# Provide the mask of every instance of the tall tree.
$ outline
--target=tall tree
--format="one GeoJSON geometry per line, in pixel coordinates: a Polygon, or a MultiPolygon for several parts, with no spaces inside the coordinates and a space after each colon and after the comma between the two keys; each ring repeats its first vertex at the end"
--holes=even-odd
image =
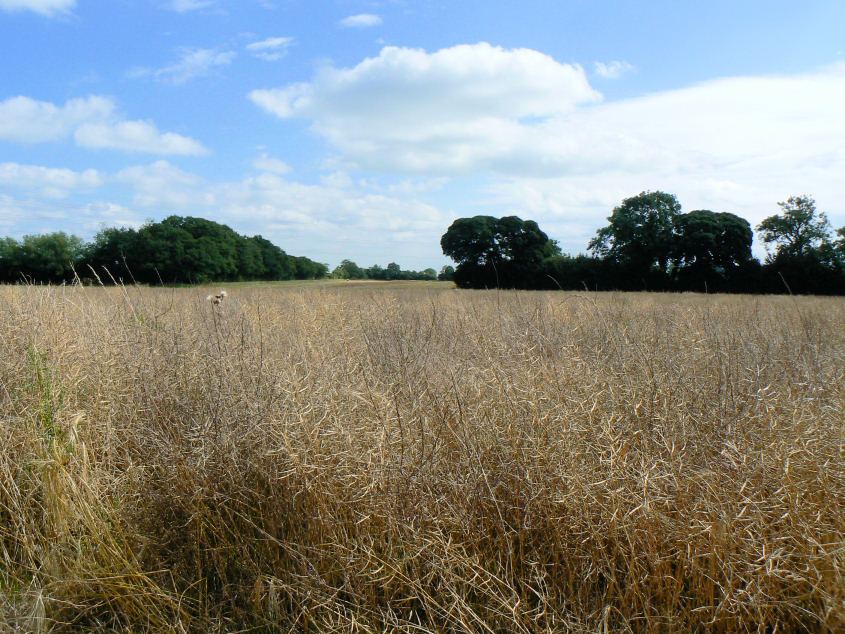
{"type": "Polygon", "coordinates": [[[441,239],[442,252],[460,264],[497,264],[510,261],[526,264],[533,264],[560,253],[557,243],[549,238],[533,220],[523,220],[515,215],[498,219],[490,216],[477,216],[470,218],[462,218],[455,220],[441,239]]]}
{"type": "Polygon", "coordinates": [[[766,218],[757,227],[765,244],[776,244],[775,254],[770,256],[770,260],[799,257],[811,255],[824,243],[829,240],[830,224],[825,213],[817,213],[814,199],[808,195],[788,197],[787,201],[777,203],[783,212],[766,218]]]}
{"type": "Polygon", "coordinates": [[[443,253],[459,263],[454,275],[455,282],[462,286],[484,287],[497,286],[530,288],[537,286],[537,279],[542,276],[542,265],[545,260],[561,253],[557,243],[540,230],[536,222],[511,216],[498,219],[490,216],[477,216],[455,220],[440,240],[443,253]]]}
{"type": "Polygon", "coordinates": [[[696,210],[679,216],[676,221],[673,258],[678,265],[712,270],[718,267],[724,270],[737,267],[750,260],[753,234],[750,224],[743,218],[727,212],[718,213],[707,210],[696,210]]]}
{"type": "Polygon", "coordinates": [[[612,215],[608,217],[609,225],[597,231],[597,236],[590,241],[588,249],[601,257],[615,261],[626,266],[639,273],[643,273],[656,266],[662,271],[666,271],[672,254],[675,223],[680,215],[681,206],[674,195],[659,191],[645,192],[626,199],[612,211],[612,215]]]}

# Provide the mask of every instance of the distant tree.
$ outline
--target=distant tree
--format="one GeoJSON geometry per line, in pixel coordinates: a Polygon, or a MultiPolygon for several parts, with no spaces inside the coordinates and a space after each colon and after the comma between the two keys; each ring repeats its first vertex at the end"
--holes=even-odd
{"type": "Polygon", "coordinates": [[[450,265],[446,265],[441,268],[440,274],[439,272],[437,279],[441,281],[453,281],[454,277],[455,269],[450,265]]]}
{"type": "Polygon", "coordinates": [[[377,264],[374,264],[366,270],[366,275],[368,279],[378,280],[382,280],[386,279],[386,273],[384,268],[377,264]]]}
{"type": "Polygon", "coordinates": [[[816,205],[812,196],[791,196],[786,202],[777,203],[783,212],[766,218],[757,226],[764,243],[777,245],[775,253],[770,256],[770,260],[810,255],[829,239],[830,223],[825,213],[816,213],[816,205]]]}
{"type": "MultiPolygon", "coordinates": [[[[260,254],[261,268],[261,273],[258,279],[273,280],[288,280],[294,278],[296,266],[294,260],[281,249],[264,238],[260,234],[244,240],[254,244],[260,254]]],[[[240,277],[247,279],[256,279],[250,277],[248,270],[240,271],[240,277]]]]}
{"type": "Polygon", "coordinates": [[[394,262],[390,262],[387,266],[385,270],[385,279],[390,280],[394,280],[401,279],[402,275],[402,270],[399,264],[394,262]]]}
{"type": "Polygon", "coordinates": [[[836,230],[836,234],[838,237],[834,244],[834,247],[838,255],[841,265],[845,268],[845,226],[844,226],[836,230]]]}
{"type": "Polygon", "coordinates": [[[435,269],[431,268],[427,268],[419,273],[419,277],[424,280],[437,280],[437,273],[435,269]]]}
{"type": "Polygon", "coordinates": [[[642,192],[636,196],[628,198],[615,208],[608,219],[610,224],[598,230],[596,236],[590,241],[588,249],[600,257],[612,260],[627,267],[633,272],[643,274],[653,267],[665,272],[671,259],[675,224],[681,212],[681,206],[674,195],[659,191],[654,192],[642,192]]]}
{"type": "Polygon", "coordinates": [[[295,279],[319,279],[328,276],[328,264],[315,262],[304,256],[293,257],[295,267],[294,270],[295,279]]]}
{"type": "Polygon", "coordinates": [[[366,275],[365,271],[359,267],[356,263],[345,258],[332,272],[331,276],[335,278],[344,279],[365,279],[366,275]]]}

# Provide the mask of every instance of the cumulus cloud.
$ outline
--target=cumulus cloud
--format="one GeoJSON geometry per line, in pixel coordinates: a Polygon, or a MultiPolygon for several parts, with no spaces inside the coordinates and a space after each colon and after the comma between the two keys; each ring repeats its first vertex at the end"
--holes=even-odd
{"type": "Polygon", "coordinates": [[[618,79],[623,75],[633,71],[635,66],[626,61],[615,60],[607,63],[596,61],[594,64],[595,73],[599,76],[606,79],[618,79]]]}
{"type": "Polygon", "coordinates": [[[108,98],[96,96],[68,100],[63,106],[57,106],[51,103],[39,101],[23,96],[16,96],[0,102],[0,139],[33,143],[58,140],[69,135],[74,128],[88,121],[104,120],[111,117],[115,109],[114,103],[108,98]]]}
{"type": "Polygon", "coordinates": [[[266,61],[277,61],[283,58],[287,53],[287,49],[293,44],[293,38],[289,37],[273,37],[248,44],[246,48],[252,55],[266,61]]]}
{"type": "Polygon", "coordinates": [[[845,178],[845,63],[802,74],[724,78],[636,98],[605,102],[589,85],[580,67],[563,64],[535,51],[508,50],[481,44],[429,52],[391,47],[351,68],[321,70],[310,82],[251,92],[250,100],[280,118],[303,117],[338,150],[337,168],[455,177],[464,174],[487,183],[485,203],[494,212],[522,213],[548,223],[553,234],[578,241],[569,247],[582,250],[590,236],[622,199],[649,188],[676,192],[686,209],[705,208],[737,212],[754,223],[777,211],[776,202],[796,193],[812,193],[837,227],[845,222],[845,178]]]}
{"type": "Polygon", "coordinates": [[[529,49],[508,50],[483,43],[472,45],[462,45],[430,53],[421,50],[386,46],[376,58],[370,58],[349,69],[324,68],[311,82],[251,92],[248,97],[258,106],[282,118],[297,117],[312,119],[314,130],[326,137],[354,163],[367,168],[450,174],[519,163],[530,150],[525,143],[526,134],[536,130],[544,120],[571,112],[580,104],[597,102],[602,97],[590,86],[581,67],[560,63],[549,56],[529,49]]]}
{"type": "Polygon", "coordinates": [[[72,135],[79,146],[93,148],[106,148],[166,155],[171,154],[196,155],[206,153],[205,149],[198,141],[173,133],[159,132],[153,123],[146,121],[125,121],[118,116],[114,102],[106,97],[92,96],[82,99],[71,99],[62,106],[34,100],[24,96],[18,96],[0,102],[0,140],[33,143],[62,140],[72,135]]]}
{"type": "Polygon", "coordinates": [[[69,12],[76,6],[76,0],[0,0],[0,9],[8,12],[21,11],[32,11],[48,17],[69,12]]]}
{"type": "Polygon", "coordinates": [[[237,53],[233,51],[220,52],[213,49],[189,48],[181,48],[179,59],[171,64],[158,69],[142,68],[135,68],[129,71],[128,75],[133,78],[142,77],[151,77],[159,81],[179,85],[187,83],[197,78],[211,76],[221,67],[231,64],[237,53]]]}
{"type": "Polygon", "coordinates": [[[348,28],[367,28],[377,26],[383,23],[381,16],[373,14],[356,14],[345,18],[338,23],[341,27],[348,28]]]}
{"type": "Polygon", "coordinates": [[[537,145],[537,153],[563,152],[569,167],[552,177],[523,176],[501,180],[490,186],[491,200],[514,209],[525,209],[536,218],[568,227],[565,234],[583,247],[596,228],[604,224],[609,211],[623,199],[646,189],[662,189],[676,194],[687,210],[702,208],[738,213],[754,224],[778,211],[775,203],[793,194],[812,193],[837,227],[845,221],[845,181],[841,177],[845,169],[845,63],[816,72],[789,76],[741,77],[714,80],[685,88],[588,108],[544,126],[549,143],[537,145]],[[581,229],[573,232],[573,222],[581,229]]]}
{"type": "Polygon", "coordinates": [[[30,189],[39,190],[41,194],[49,198],[61,198],[67,196],[69,191],[79,189],[90,189],[98,187],[104,182],[104,176],[96,170],[90,169],[78,172],[65,168],[51,168],[34,165],[23,165],[11,162],[0,163],[0,184],[7,188],[30,189]]]}
{"type": "Polygon", "coordinates": [[[81,147],[123,150],[133,152],[141,152],[165,155],[201,155],[208,152],[198,141],[175,133],[160,133],[154,124],[148,121],[122,121],[113,123],[85,123],[75,131],[75,140],[81,147]]]}

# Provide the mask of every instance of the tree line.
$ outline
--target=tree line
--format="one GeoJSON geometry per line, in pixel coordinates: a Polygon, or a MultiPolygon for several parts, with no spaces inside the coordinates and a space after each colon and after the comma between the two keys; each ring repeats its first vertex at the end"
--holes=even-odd
{"type": "Polygon", "coordinates": [[[391,262],[385,268],[377,264],[367,268],[362,268],[349,259],[345,259],[331,272],[330,277],[335,279],[368,280],[423,280],[432,281],[438,279],[438,275],[434,268],[428,268],[421,271],[403,270],[396,262],[391,262]]]}
{"type": "Polygon", "coordinates": [[[764,219],[756,229],[770,250],[763,263],[752,256],[753,231],[748,221],[732,213],[697,210],[683,213],[676,196],[656,190],[627,198],[608,217],[609,224],[599,229],[587,248],[590,255],[569,256],[532,221],[512,216],[501,218],[482,216],[457,219],[440,239],[443,252],[457,263],[453,278],[458,286],[468,288],[495,288],[622,290],[660,290],[714,292],[845,294],[845,226],[834,232],[826,215],[817,211],[812,196],[794,196],[778,204],[781,212],[764,219]]]}
{"type": "Polygon", "coordinates": [[[158,222],[149,222],[137,230],[130,228],[103,228],[88,244],[79,237],[60,232],[25,236],[19,241],[8,237],[0,239],[0,282],[34,282],[59,283],[72,281],[76,277],[109,283],[119,281],[153,284],[168,283],[200,283],[216,281],[308,279],[325,277],[328,266],[305,257],[291,256],[260,235],[249,237],[240,235],[225,225],[201,218],[173,216],[158,222]]]}

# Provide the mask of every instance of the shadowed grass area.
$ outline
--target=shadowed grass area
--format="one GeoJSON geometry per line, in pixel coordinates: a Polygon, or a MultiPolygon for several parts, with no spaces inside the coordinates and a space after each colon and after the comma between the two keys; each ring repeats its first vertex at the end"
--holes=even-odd
{"type": "Polygon", "coordinates": [[[456,291],[449,284],[339,282],[329,284],[229,285],[221,305],[205,300],[210,288],[0,287],[0,489],[0,622],[23,631],[101,630],[419,632],[841,631],[845,623],[845,307],[842,298],[456,291]]]}

